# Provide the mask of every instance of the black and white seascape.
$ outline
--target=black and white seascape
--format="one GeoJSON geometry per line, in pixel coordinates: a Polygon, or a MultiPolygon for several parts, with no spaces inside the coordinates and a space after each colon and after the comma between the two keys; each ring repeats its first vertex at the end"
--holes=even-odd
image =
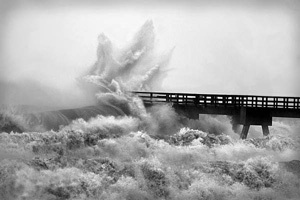
{"type": "Polygon", "coordinates": [[[298,200],[300,196],[300,118],[273,118],[269,136],[263,136],[261,126],[251,126],[247,139],[240,139],[241,127],[233,127],[231,116],[201,114],[198,119],[192,119],[175,110],[172,103],[159,103],[148,106],[132,91],[149,92],[172,92],[176,93],[284,96],[300,97],[299,83],[299,14],[300,4],[297,0],[272,1],[264,0],[237,1],[233,0],[217,1],[133,1],[76,1],[1,0],[0,8],[0,200],[167,200],[298,200]]]}

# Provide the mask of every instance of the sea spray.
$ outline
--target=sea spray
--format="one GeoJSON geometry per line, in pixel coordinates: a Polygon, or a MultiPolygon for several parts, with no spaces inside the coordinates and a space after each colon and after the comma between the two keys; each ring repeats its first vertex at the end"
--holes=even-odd
{"type": "MultiPolygon", "coordinates": [[[[59,130],[61,125],[65,126],[75,119],[80,118],[88,119],[97,115],[126,115],[137,114],[137,109],[134,108],[134,103],[132,95],[129,92],[133,90],[140,90],[151,89],[152,82],[159,80],[155,77],[161,77],[161,74],[165,73],[168,61],[171,57],[173,49],[169,50],[168,53],[163,53],[158,56],[154,53],[155,47],[154,27],[153,22],[149,19],[136,34],[128,45],[120,49],[115,47],[107,36],[103,33],[99,35],[98,40],[97,60],[91,68],[84,74],[77,78],[78,83],[84,91],[83,95],[90,99],[92,95],[94,99],[94,104],[90,106],[70,109],[70,107],[60,107],[60,111],[51,109],[47,112],[43,112],[40,110],[34,110],[25,113],[21,112],[16,117],[24,119],[25,123],[22,127],[22,131],[32,131],[59,130]]],[[[5,126],[0,130],[6,130],[5,126]]],[[[19,109],[19,105],[14,106],[19,109]]]]}
{"type": "MultiPolygon", "coordinates": [[[[54,126],[48,120],[55,116],[55,113],[34,113],[35,119],[45,123],[32,123],[33,125],[48,124],[44,131],[34,131],[26,126],[22,133],[4,132],[0,134],[0,199],[110,199],[208,199],[300,199],[299,161],[290,161],[297,158],[299,147],[297,123],[289,125],[285,122],[279,122],[272,128],[276,134],[266,138],[242,140],[237,139],[230,127],[228,117],[201,117],[200,121],[190,120],[177,114],[171,105],[158,105],[151,108],[145,108],[141,100],[127,90],[148,88],[152,77],[157,76],[162,68],[159,62],[145,64],[154,48],[153,24],[148,20],[127,48],[118,52],[105,34],[99,35],[98,57],[94,66],[85,75],[84,79],[95,88],[97,104],[90,108],[58,111],[68,119],[68,124],[59,123],[55,130],[51,130],[54,126]]],[[[13,115],[4,119],[13,122],[13,115]]]]}
{"type": "MultiPolygon", "coordinates": [[[[201,131],[191,144],[175,145],[167,141],[154,139],[144,132],[137,132],[128,126],[123,134],[108,134],[113,132],[122,133],[122,126],[118,128],[119,123],[110,123],[110,127],[106,127],[107,135],[101,135],[101,129],[90,129],[95,121],[90,123],[86,122],[81,124],[85,129],[79,127],[77,132],[67,130],[76,126],[72,126],[59,132],[14,134],[10,135],[4,133],[1,139],[1,146],[8,143],[16,148],[35,156],[27,159],[14,157],[2,159],[1,173],[5,177],[12,177],[4,181],[12,180],[12,183],[4,182],[5,187],[13,187],[7,191],[14,192],[6,195],[20,198],[31,199],[37,198],[41,199],[62,198],[76,199],[84,198],[97,199],[101,197],[109,199],[111,195],[130,199],[134,195],[145,198],[174,199],[186,198],[195,199],[218,199],[222,196],[226,199],[242,198],[249,199],[263,198],[280,199],[296,199],[299,195],[299,178],[279,166],[275,155],[279,152],[275,150],[256,146],[246,141],[231,141],[226,144],[216,143],[212,144],[200,142],[210,135],[201,131]],[[9,168],[19,167],[12,171],[6,168],[10,162],[9,168]],[[24,188],[17,192],[14,188],[24,188]],[[132,188],[127,192],[125,188],[132,188]],[[127,183],[133,185],[123,185],[127,183]]],[[[178,133],[185,139],[184,134],[190,134],[191,130],[185,129],[178,133]]]]}

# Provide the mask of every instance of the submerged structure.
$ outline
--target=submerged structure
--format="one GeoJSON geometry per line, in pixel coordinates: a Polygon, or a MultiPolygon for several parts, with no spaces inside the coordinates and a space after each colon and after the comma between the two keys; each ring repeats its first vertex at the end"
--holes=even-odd
{"type": "Polygon", "coordinates": [[[300,97],[263,96],[237,95],[228,95],[206,94],[173,93],[149,92],[135,92],[142,99],[146,106],[150,106],[154,104],[163,103],[171,103],[177,112],[185,115],[189,118],[198,119],[200,114],[204,114],[227,115],[232,116],[233,128],[237,127],[238,124],[244,125],[240,135],[240,139],[246,139],[249,131],[250,125],[261,125],[264,137],[265,136],[269,135],[269,128],[272,124],[272,117],[300,118],[300,97]]]}

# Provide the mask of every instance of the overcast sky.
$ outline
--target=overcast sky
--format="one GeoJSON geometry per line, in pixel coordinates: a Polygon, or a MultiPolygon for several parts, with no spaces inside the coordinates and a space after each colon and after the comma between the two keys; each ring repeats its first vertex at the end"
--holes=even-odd
{"type": "MultiPolygon", "coordinates": [[[[119,47],[125,45],[146,20],[152,19],[155,27],[157,49],[168,50],[175,47],[169,66],[171,70],[159,90],[179,92],[218,93],[266,95],[279,95],[300,96],[299,65],[300,61],[299,46],[299,14],[300,5],[297,0],[269,1],[165,1],[147,3],[143,1],[114,1],[108,4],[101,1],[61,1],[16,1],[2,0],[0,6],[1,17],[0,38],[1,90],[11,83],[16,84],[28,79],[62,91],[72,86],[76,77],[83,71],[93,64],[96,59],[97,37],[102,31],[119,47]]],[[[1,98],[5,98],[2,91],[1,98]]]]}

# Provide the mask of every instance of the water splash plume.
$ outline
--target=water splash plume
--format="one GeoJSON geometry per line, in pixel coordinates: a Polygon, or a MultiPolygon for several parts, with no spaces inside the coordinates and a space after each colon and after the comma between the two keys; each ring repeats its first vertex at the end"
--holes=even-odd
{"type": "Polygon", "coordinates": [[[299,153],[300,148],[299,121],[275,121],[271,130],[271,136],[243,140],[239,140],[231,128],[229,118],[216,116],[202,116],[197,120],[190,120],[175,112],[171,105],[157,105],[147,109],[140,98],[131,94],[130,90],[146,90],[157,83],[157,77],[161,78],[165,75],[167,65],[173,50],[155,58],[155,42],[153,21],[147,21],[128,45],[118,50],[106,35],[100,34],[98,40],[97,59],[93,66],[84,73],[80,80],[83,88],[94,97],[94,105],[75,109],[43,110],[39,108],[4,106],[1,111],[0,120],[0,199],[20,199],[24,200],[35,199],[47,200],[54,199],[106,199],[110,200],[157,199],[167,200],[196,199],[210,200],[217,199],[247,199],[251,200],[266,199],[300,199],[300,160],[299,153]]]}

